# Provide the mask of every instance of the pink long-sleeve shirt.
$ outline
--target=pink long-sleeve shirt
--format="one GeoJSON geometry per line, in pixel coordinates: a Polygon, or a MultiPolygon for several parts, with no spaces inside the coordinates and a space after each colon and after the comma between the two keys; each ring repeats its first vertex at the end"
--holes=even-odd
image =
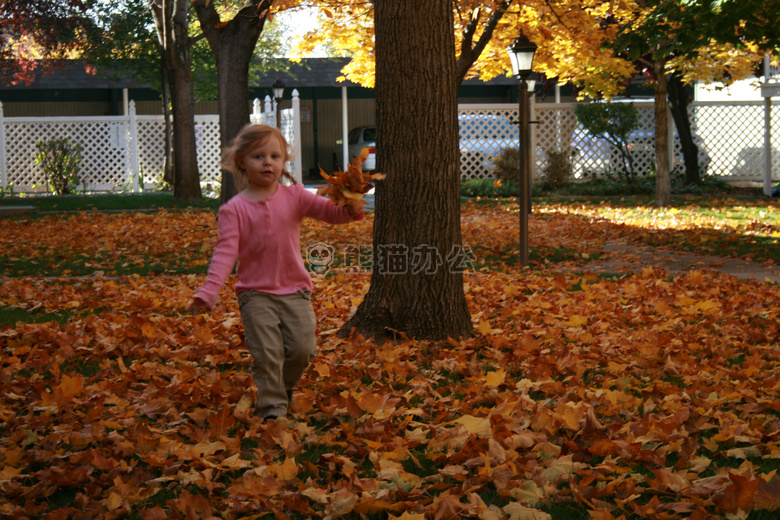
{"type": "Polygon", "coordinates": [[[219,235],[208,271],[207,279],[196,295],[211,308],[216,303],[219,293],[238,260],[236,293],[252,290],[274,294],[291,294],[301,290],[311,291],[313,287],[311,278],[305,267],[300,250],[300,229],[302,219],[307,216],[333,224],[346,223],[364,218],[364,211],[353,217],[345,207],[339,207],[329,200],[306,190],[302,185],[285,186],[280,184],[275,194],[263,201],[250,201],[240,193],[220,207],[218,215],[219,235]]]}

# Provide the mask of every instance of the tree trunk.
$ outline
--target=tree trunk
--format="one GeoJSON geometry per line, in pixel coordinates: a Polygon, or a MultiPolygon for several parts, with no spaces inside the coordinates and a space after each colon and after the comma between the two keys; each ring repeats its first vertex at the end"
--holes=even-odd
{"type": "MultiPolygon", "coordinates": [[[[255,0],[240,11],[227,24],[221,23],[213,1],[207,0],[197,0],[194,5],[202,29],[216,58],[218,81],[218,102],[220,121],[220,141],[223,148],[228,145],[242,127],[250,122],[249,83],[249,64],[266,20],[267,11],[271,2],[255,0]]],[[[236,194],[237,190],[232,173],[222,170],[221,202],[226,202],[236,194]]]]}
{"type": "Polygon", "coordinates": [[[161,67],[161,80],[162,98],[164,122],[164,135],[165,143],[164,152],[165,156],[163,170],[163,180],[173,187],[174,183],[173,150],[170,105],[169,98],[170,87],[168,79],[168,69],[166,65],[164,48],[160,47],[161,67]]]}
{"type": "Polygon", "coordinates": [[[667,106],[667,79],[665,73],[665,61],[657,60],[653,63],[657,82],[655,94],[655,147],[656,169],[656,206],[665,207],[671,205],[671,181],[669,161],[668,117],[667,106]]]}
{"type": "Polygon", "coordinates": [[[194,127],[194,90],[192,78],[187,16],[189,4],[188,0],[152,0],[149,4],[155,19],[159,39],[164,51],[164,59],[169,78],[173,116],[173,136],[174,198],[182,200],[196,200],[202,197],[200,186],[194,127]]]}
{"type": "MultiPolygon", "coordinates": [[[[194,90],[191,75],[191,71],[187,65],[186,74],[181,68],[185,65],[179,61],[171,82],[171,98],[173,110],[173,136],[174,198],[181,200],[199,200],[202,196],[200,185],[194,127],[194,90]]],[[[169,56],[169,62],[178,60],[169,56]]]]}
{"type": "Polygon", "coordinates": [[[451,2],[447,0],[375,0],[377,148],[378,170],[388,176],[376,186],[372,279],[369,290],[354,316],[341,328],[340,335],[347,336],[353,331],[380,341],[400,334],[410,338],[437,340],[468,337],[473,331],[463,287],[463,251],[460,224],[460,211],[457,94],[454,65],[454,34],[451,2]]]}
{"type": "Polygon", "coordinates": [[[690,120],[688,114],[689,99],[685,90],[685,86],[678,73],[674,73],[670,76],[668,95],[671,107],[672,114],[680,141],[685,165],[687,185],[697,185],[701,183],[701,177],[700,166],[698,158],[698,148],[693,139],[690,120]]]}

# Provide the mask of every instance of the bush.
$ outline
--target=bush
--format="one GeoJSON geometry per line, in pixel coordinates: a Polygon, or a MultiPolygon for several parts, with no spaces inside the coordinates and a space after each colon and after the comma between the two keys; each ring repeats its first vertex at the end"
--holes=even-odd
{"type": "Polygon", "coordinates": [[[54,195],[65,195],[74,193],[79,181],[79,172],[83,148],[80,143],[72,144],[68,138],[53,138],[46,141],[41,141],[37,143],[38,154],[35,160],[37,164],[41,164],[49,187],[54,195]]]}
{"type": "Polygon", "coordinates": [[[639,121],[639,114],[633,103],[594,102],[596,103],[579,104],[575,105],[575,115],[577,120],[590,136],[604,139],[617,149],[627,167],[626,178],[629,182],[634,182],[637,176],[634,167],[632,158],[628,151],[628,138],[630,133],[637,128],[639,121]]]}
{"type": "Polygon", "coordinates": [[[570,153],[567,151],[554,151],[548,150],[547,153],[548,160],[547,165],[543,173],[544,177],[544,187],[547,189],[557,189],[567,184],[572,174],[572,166],[570,153]]]}
{"type": "Polygon", "coordinates": [[[503,148],[498,155],[490,159],[494,166],[493,171],[495,177],[503,182],[518,182],[519,176],[519,150],[515,147],[503,148]]]}
{"type": "Polygon", "coordinates": [[[518,186],[516,182],[511,180],[506,182],[500,180],[488,179],[472,179],[461,184],[461,195],[467,197],[500,198],[517,197],[518,193],[518,186]]]}

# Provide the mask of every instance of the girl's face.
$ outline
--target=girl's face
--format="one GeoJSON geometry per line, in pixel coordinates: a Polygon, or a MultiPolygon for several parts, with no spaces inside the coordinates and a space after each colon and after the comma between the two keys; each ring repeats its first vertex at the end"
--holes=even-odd
{"type": "Polygon", "coordinates": [[[275,193],[277,182],[283,171],[285,155],[280,139],[271,136],[251,149],[241,162],[240,166],[246,171],[248,182],[247,191],[263,194],[271,194],[275,193]]]}

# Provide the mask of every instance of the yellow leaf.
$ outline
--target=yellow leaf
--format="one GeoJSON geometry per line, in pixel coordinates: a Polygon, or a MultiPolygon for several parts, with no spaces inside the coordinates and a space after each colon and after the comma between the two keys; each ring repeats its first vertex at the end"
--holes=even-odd
{"type": "Polygon", "coordinates": [[[249,414],[250,408],[252,407],[253,401],[250,395],[244,394],[241,398],[234,411],[234,415],[238,417],[243,417],[249,414]]]}
{"type": "Polygon", "coordinates": [[[510,520],[551,520],[552,517],[547,513],[540,510],[527,507],[519,503],[515,502],[507,505],[503,508],[503,511],[508,514],[510,520]]]}
{"type": "Polygon", "coordinates": [[[505,370],[501,369],[496,371],[490,372],[486,375],[486,384],[491,387],[497,387],[501,385],[505,380],[507,375],[505,370]]]}
{"type": "Polygon", "coordinates": [[[115,492],[111,492],[108,497],[108,498],[102,501],[103,505],[110,511],[116,510],[122,506],[123,500],[119,494],[115,492]]]}
{"type": "Polygon", "coordinates": [[[541,477],[545,480],[552,483],[556,482],[560,479],[572,475],[575,471],[584,465],[581,463],[577,463],[572,460],[572,455],[568,455],[555,459],[551,465],[541,473],[541,477]]]}
{"type": "Polygon", "coordinates": [[[426,516],[422,513],[410,513],[406,510],[402,515],[397,517],[389,514],[389,518],[395,520],[425,520],[426,516]]]}
{"type": "Polygon", "coordinates": [[[530,479],[529,481],[524,482],[522,488],[511,489],[511,496],[523,505],[534,506],[540,504],[545,497],[543,488],[530,479]]]}
{"type": "Polygon", "coordinates": [[[318,363],[314,366],[314,370],[319,374],[319,376],[324,378],[330,376],[330,369],[329,365],[322,363],[318,363]]]}
{"type": "Polygon", "coordinates": [[[279,465],[275,465],[271,468],[273,472],[279,480],[287,481],[293,479],[297,476],[299,469],[294,459],[287,457],[283,463],[279,465]]]}
{"type": "Polygon", "coordinates": [[[577,315],[572,315],[567,323],[568,326],[575,327],[586,325],[588,321],[587,317],[577,315]]]}
{"type": "Polygon", "coordinates": [[[328,493],[326,490],[318,488],[308,488],[302,492],[303,495],[317,503],[324,504],[328,503],[328,493]]]}
{"type": "Polygon", "coordinates": [[[55,399],[61,404],[80,394],[83,390],[83,381],[81,375],[70,376],[64,373],[60,384],[54,388],[55,399]]]}
{"type": "Polygon", "coordinates": [[[492,432],[489,417],[477,417],[469,415],[465,415],[453,421],[463,426],[467,432],[473,435],[476,435],[481,438],[486,438],[491,436],[492,432]]]}

